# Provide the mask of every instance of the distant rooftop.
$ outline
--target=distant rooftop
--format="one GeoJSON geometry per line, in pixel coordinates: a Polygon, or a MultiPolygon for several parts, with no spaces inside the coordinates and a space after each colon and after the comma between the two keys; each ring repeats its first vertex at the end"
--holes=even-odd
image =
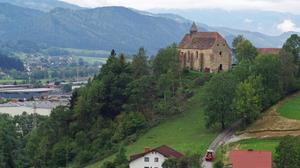
{"type": "Polygon", "coordinates": [[[275,54],[276,55],[280,53],[281,49],[282,48],[257,48],[257,52],[260,54],[275,54]]]}

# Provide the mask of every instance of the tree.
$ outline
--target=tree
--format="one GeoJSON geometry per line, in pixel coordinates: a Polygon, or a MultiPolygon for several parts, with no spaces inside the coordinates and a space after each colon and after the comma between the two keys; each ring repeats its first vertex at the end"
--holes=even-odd
{"type": "Polygon", "coordinates": [[[281,97],[283,92],[282,88],[281,71],[281,65],[278,57],[273,55],[259,55],[255,60],[251,68],[252,74],[253,75],[257,76],[261,76],[262,80],[263,91],[262,100],[262,105],[263,109],[265,109],[269,107],[274,103],[278,101],[281,97]]]}
{"type": "Polygon", "coordinates": [[[257,55],[257,51],[256,49],[249,40],[245,40],[239,43],[238,44],[236,50],[236,54],[238,62],[245,61],[253,61],[257,55]]]}
{"type": "Polygon", "coordinates": [[[127,159],[126,152],[125,148],[122,146],[119,150],[119,152],[118,152],[114,161],[114,164],[117,166],[115,167],[122,168],[127,168],[129,167],[129,163],[127,159]]]}
{"type": "Polygon", "coordinates": [[[300,137],[292,137],[288,136],[288,137],[283,138],[280,143],[276,149],[276,152],[277,156],[275,161],[276,165],[277,168],[291,168],[300,167],[300,161],[299,163],[300,157],[300,152],[299,154],[300,148],[300,137]]]}
{"type": "Polygon", "coordinates": [[[246,40],[242,35],[240,35],[236,36],[233,40],[232,45],[233,49],[236,49],[239,43],[240,43],[246,40]]]}
{"type": "Polygon", "coordinates": [[[297,70],[299,67],[295,64],[293,55],[291,53],[287,52],[284,50],[282,50],[279,55],[281,71],[281,79],[284,93],[287,94],[298,89],[296,85],[295,87],[296,80],[297,70]]]}
{"type": "Polygon", "coordinates": [[[294,61],[296,64],[299,60],[300,48],[300,37],[296,34],[294,34],[290,36],[284,44],[283,46],[283,50],[292,54],[294,59],[294,61]]]}
{"type": "Polygon", "coordinates": [[[62,89],[65,93],[68,93],[72,91],[72,85],[70,84],[65,84],[62,89]]]}
{"type": "Polygon", "coordinates": [[[178,168],[177,165],[177,160],[172,158],[165,160],[163,164],[162,165],[163,168],[178,168]]]}
{"type": "Polygon", "coordinates": [[[147,60],[146,52],[145,52],[144,48],[140,48],[137,54],[133,56],[133,58],[131,66],[133,73],[134,78],[136,79],[142,77],[140,76],[148,75],[149,73],[149,66],[147,60]]]}
{"type": "Polygon", "coordinates": [[[153,62],[153,71],[155,75],[159,75],[167,73],[168,71],[172,71],[174,73],[178,75],[180,74],[181,70],[179,62],[179,52],[177,48],[176,44],[172,44],[172,45],[167,47],[167,48],[159,50],[159,51],[153,62]]]}
{"type": "Polygon", "coordinates": [[[243,119],[244,123],[245,126],[253,122],[259,115],[262,108],[261,107],[261,95],[260,95],[262,87],[262,81],[261,77],[257,76],[250,76],[249,79],[239,84],[237,88],[235,97],[233,103],[233,107],[236,113],[243,119]]]}
{"type": "Polygon", "coordinates": [[[225,73],[220,73],[215,75],[209,82],[206,86],[204,92],[204,96],[203,94],[201,103],[202,102],[205,112],[205,114],[207,118],[206,123],[207,127],[210,127],[216,124],[221,124],[222,129],[225,129],[227,125],[231,123],[234,119],[234,113],[231,107],[234,98],[236,86],[237,85],[235,77],[230,73],[228,72],[223,72],[225,73]]]}

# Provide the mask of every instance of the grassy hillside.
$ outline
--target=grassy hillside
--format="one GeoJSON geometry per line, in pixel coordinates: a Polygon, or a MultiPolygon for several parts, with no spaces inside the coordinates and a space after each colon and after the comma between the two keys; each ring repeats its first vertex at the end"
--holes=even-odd
{"type": "Polygon", "coordinates": [[[298,95],[286,102],[278,108],[278,112],[283,116],[290,119],[295,119],[300,120],[300,95],[298,95]]]}
{"type": "MultiPolygon", "coordinates": [[[[203,154],[217,134],[216,132],[212,132],[206,129],[204,125],[204,114],[201,108],[199,101],[201,94],[201,89],[199,89],[194,97],[190,99],[188,103],[187,102],[188,107],[186,113],[180,117],[172,118],[149,131],[144,135],[138,139],[138,141],[133,144],[126,147],[127,153],[128,156],[132,154],[139,153],[143,152],[144,147],[149,147],[153,148],[162,145],[167,145],[185,154],[190,153],[199,153],[203,154]]],[[[86,167],[88,168],[98,168],[104,161],[100,161],[92,165],[86,167]]],[[[110,160],[114,158],[113,156],[106,159],[106,160],[110,160]]]]}

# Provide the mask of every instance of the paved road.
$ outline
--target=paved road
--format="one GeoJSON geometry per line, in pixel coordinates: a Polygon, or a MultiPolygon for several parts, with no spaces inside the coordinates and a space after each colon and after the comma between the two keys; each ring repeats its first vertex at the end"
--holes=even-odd
{"type": "MultiPolygon", "coordinates": [[[[216,150],[220,145],[224,144],[230,140],[235,136],[234,134],[238,128],[241,122],[242,121],[237,121],[229,128],[220,133],[217,137],[212,143],[209,148],[211,150],[217,151],[216,150]]],[[[202,157],[203,161],[202,164],[202,168],[213,168],[213,166],[212,162],[208,162],[203,158],[202,157]]]]}

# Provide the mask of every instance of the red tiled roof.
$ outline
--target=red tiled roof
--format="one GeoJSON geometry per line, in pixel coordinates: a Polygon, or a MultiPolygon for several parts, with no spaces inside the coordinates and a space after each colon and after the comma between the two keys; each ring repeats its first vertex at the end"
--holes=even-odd
{"type": "Polygon", "coordinates": [[[257,52],[261,54],[279,54],[281,50],[281,48],[257,48],[257,52]]]}
{"type": "Polygon", "coordinates": [[[232,164],[232,168],[272,168],[272,153],[267,151],[231,151],[229,155],[230,163],[232,164]]]}
{"type": "Polygon", "coordinates": [[[165,145],[159,147],[149,151],[145,153],[143,153],[132,155],[130,157],[130,161],[132,161],[142,157],[149,153],[153,152],[157,152],[163,155],[168,158],[172,158],[179,159],[183,157],[184,156],[180,153],[169,147],[165,145]]]}
{"type": "Polygon", "coordinates": [[[217,32],[197,32],[190,34],[186,34],[181,42],[178,47],[182,49],[199,49],[201,50],[208,49],[212,48],[214,44],[217,39],[222,39],[220,40],[225,41],[225,39],[217,32]]]}

